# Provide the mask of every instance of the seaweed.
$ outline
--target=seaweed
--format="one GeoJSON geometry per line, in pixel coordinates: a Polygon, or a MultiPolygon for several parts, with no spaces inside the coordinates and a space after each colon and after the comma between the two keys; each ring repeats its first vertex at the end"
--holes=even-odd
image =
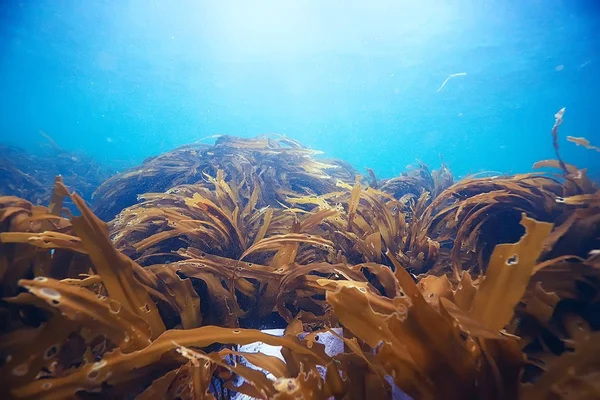
{"type": "MultiPolygon", "coordinates": [[[[53,189],[55,176],[61,175],[66,183],[77,190],[80,195],[87,201],[91,201],[94,190],[105,180],[115,172],[112,168],[101,164],[83,152],[74,152],[63,149],[48,135],[42,132],[42,136],[47,140],[48,144],[38,148],[36,153],[27,152],[20,148],[8,145],[0,145],[0,195],[5,196],[11,195],[26,199],[37,205],[47,202],[53,189]]],[[[71,205],[67,205],[72,209],[75,209],[71,205]]]]}
{"type": "MultiPolygon", "coordinates": [[[[213,146],[198,144],[183,146],[161,155],[145,160],[142,165],[117,174],[104,182],[94,193],[94,211],[101,218],[107,220],[112,218],[121,210],[136,203],[138,195],[150,192],[161,193],[180,185],[206,184],[206,174],[214,177],[218,170],[222,170],[225,175],[241,183],[246,178],[251,176],[261,182],[263,187],[278,188],[285,185],[293,190],[310,191],[315,194],[327,193],[333,190],[337,179],[346,181],[354,179],[355,172],[351,166],[339,160],[318,160],[313,157],[321,152],[309,149],[294,140],[285,137],[271,138],[264,136],[249,139],[245,139],[228,136],[220,136],[213,146]]],[[[266,205],[277,206],[277,202],[282,200],[281,193],[262,192],[261,199],[266,205]]]]}
{"type": "Polygon", "coordinates": [[[56,399],[92,396],[124,398],[224,398],[235,392],[258,398],[390,398],[398,388],[414,399],[598,398],[600,258],[600,192],[584,171],[561,161],[546,160],[534,166],[561,170],[495,177],[468,177],[455,182],[446,166],[431,173],[424,165],[392,180],[364,179],[342,163],[313,159],[316,152],[288,139],[221,137],[214,146],[189,146],[144,162],[143,166],[115,176],[100,187],[95,211],[115,218],[106,223],[58,177],[48,208],[17,197],[0,197],[0,393],[7,398],[56,399]],[[256,342],[282,346],[282,360],[265,354],[240,352],[235,346],[256,342]],[[328,354],[315,337],[328,331],[345,344],[340,354],[328,354]],[[281,337],[259,331],[269,324],[286,329],[281,337]],[[63,205],[70,198],[80,215],[73,216],[63,205]]]}

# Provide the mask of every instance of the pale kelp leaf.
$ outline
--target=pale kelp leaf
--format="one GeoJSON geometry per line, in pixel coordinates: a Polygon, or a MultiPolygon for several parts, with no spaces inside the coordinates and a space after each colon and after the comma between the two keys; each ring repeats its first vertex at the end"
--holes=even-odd
{"type": "Polygon", "coordinates": [[[492,254],[485,277],[479,285],[479,289],[475,295],[472,309],[469,314],[471,318],[479,322],[486,328],[493,331],[503,329],[510,321],[514,313],[514,308],[524,294],[535,266],[543,248],[544,241],[551,231],[554,224],[542,222],[538,222],[523,215],[520,223],[527,229],[520,241],[514,244],[505,244],[497,245],[492,254]]]}

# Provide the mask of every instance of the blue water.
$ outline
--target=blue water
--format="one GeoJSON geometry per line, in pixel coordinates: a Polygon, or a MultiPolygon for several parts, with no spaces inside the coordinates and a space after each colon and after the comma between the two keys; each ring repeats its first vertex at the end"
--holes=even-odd
{"type": "Polygon", "coordinates": [[[600,173],[599,153],[566,142],[566,135],[587,137],[592,143],[600,146],[600,0],[464,0],[306,1],[45,0],[27,1],[1,0],[0,9],[0,142],[18,145],[32,151],[46,140],[38,133],[43,130],[65,149],[84,151],[104,162],[124,167],[175,147],[217,134],[252,136],[264,133],[282,133],[331,156],[344,159],[362,171],[365,166],[373,168],[380,177],[393,177],[417,159],[437,168],[442,158],[456,176],[478,171],[525,172],[538,160],[554,157],[550,132],[556,110],[567,107],[560,142],[564,160],[600,173]],[[443,80],[454,73],[467,73],[453,78],[438,92],[443,80]]]}

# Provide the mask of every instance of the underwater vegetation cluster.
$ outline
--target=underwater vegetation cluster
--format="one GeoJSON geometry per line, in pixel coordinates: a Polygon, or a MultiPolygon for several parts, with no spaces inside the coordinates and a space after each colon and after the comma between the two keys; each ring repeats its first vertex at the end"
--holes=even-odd
{"type": "Polygon", "coordinates": [[[37,205],[46,203],[50,197],[53,189],[55,176],[62,176],[66,184],[73,188],[87,201],[91,201],[92,195],[98,186],[116,172],[109,167],[101,164],[84,153],[80,152],[72,152],[60,147],[46,132],[39,132],[46,142],[39,149],[38,154],[32,154],[18,147],[0,143],[0,195],[15,195],[28,200],[37,205]]]}
{"type": "Polygon", "coordinates": [[[390,399],[395,386],[414,399],[598,399],[600,388],[600,191],[582,170],[559,159],[542,161],[534,165],[534,172],[508,176],[471,176],[455,182],[447,167],[432,171],[422,165],[393,179],[379,180],[371,170],[364,178],[344,162],[315,159],[315,152],[288,138],[239,138],[222,136],[212,145],[189,145],[148,160],[105,181],[97,190],[92,208],[57,177],[48,207],[15,196],[0,197],[0,389],[4,398],[29,399],[107,398],[120,399],[195,399],[228,398],[234,392],[265,399],[390,399]],[[282,347],[283,360],[267,354],[240,352],[236,346],[256,342],[282,347]],[[344,342],[344,352],[330,355],[317,338],[328,331],[344,342]],[[268,335],[259,329],[285,327],[283,336],[268,335]],[[62,207],[68,198],[78,207],[78,217],[62,207]]]}

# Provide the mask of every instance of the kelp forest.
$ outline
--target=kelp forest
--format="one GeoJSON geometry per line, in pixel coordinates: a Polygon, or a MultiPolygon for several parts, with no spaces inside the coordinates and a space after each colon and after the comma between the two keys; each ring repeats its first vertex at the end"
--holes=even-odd
{"type": "MultiPolygon", "coordinates": [[[[261,399],[600,399],[600,191],[583,170],[560,157],[557,137],[564,113],[560,110],[551,132],[557,158],[536,162],[531,172],[507,176],[473,175],[456,181],[445,165],[434,171],[420,164],[392,179],[378,179],[373,170],[360,173],[343,161],[326,159],[288,137],[218,137],[213,145],[191,144],[144,161],[141,165],[107,177],[97,168],[90,181],[57,175],[48,190],[31,194],[27,186],[36,174],[10,172],[19,179],[0,199],[0,397],[4,399],[224,399],[239,396],[261,399]],[[257,342],[281,347],[281,358],[260,352],[245,352],[238,346],[257,342]],[[343,351],[331,353],[320,340],[327,333],[343,343],[343,351]],[[281,336],[260,331],[275,328],[285,329],[281,336]]],[[[599,150],[583,138],[569,138],[571,144],[599,150]]]]}

